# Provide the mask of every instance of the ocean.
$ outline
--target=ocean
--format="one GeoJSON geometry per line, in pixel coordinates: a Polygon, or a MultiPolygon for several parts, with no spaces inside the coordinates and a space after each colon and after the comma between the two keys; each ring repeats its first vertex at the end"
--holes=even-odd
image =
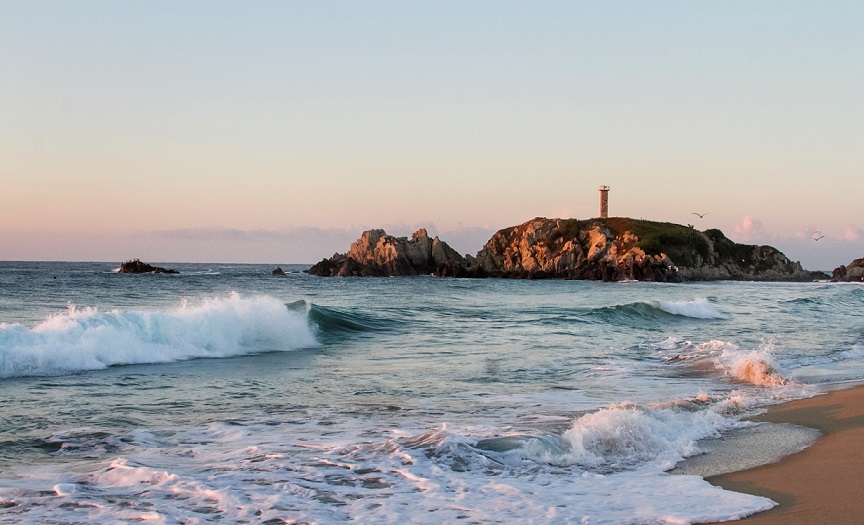
{"type": "Polygon", "coordinates": [[[774,403],[814,395],[822,389],[864,380],[864,287],[859,284],[718,282],[675,284],[620,282],[485,280],[437,278],[318,278],[301,273],[305,266],[283,265],[287,276],[272,276],[272,265],[160,264],[181,271],[177,276],[116,274],[117,263],[1,262],[0,281],[0,523],[105,524],[136,522],[175,524],[232,523],[397,523],[676,524],[731,519],[773,507],[771,500],[714,488],[702,476],[775,459],[813,443],[813,432],[790,425],[754,424],[747,419],[774,403]]]}

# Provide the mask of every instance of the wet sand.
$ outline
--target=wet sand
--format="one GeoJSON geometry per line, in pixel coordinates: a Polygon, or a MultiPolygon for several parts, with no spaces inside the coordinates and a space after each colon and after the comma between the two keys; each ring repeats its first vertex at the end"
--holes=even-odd
{"type": "Polygon", "coordinates": [[[774,508],[743,519],[748,525],[849,524],[864,522],[864,385],[846,389],[833,391],[812,398],[790,402],[774,407],[757,419],[761,421],[796,424],[818,429],[824,434],[809,448],[785,458],[778,462],[743,471],[705,478],[711,483],[730,490],[768,497],[780,504],[774,508]]]}

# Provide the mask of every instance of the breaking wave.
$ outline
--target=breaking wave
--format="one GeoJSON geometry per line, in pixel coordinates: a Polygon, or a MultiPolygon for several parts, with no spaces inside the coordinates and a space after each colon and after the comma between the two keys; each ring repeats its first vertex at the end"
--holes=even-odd
{"type": "Polygon", "coordinates": [[[0,377],[50,375],[98,369],[119,365],[172,362],[196,358],[227,357],[273,351],[284,351],[317,346],[317,341],[305,314],[290,310],[277,300],[269,297],[246,298],[233,294],[225,298],[208,299],[194,305],[184,302],[177,308],[169,311],[120,311],[100,312],[94,308],[79,308],[71,304],[65,312],[53,315],[32,329],[20,324],[0,324],[0,377]]]}
{"type": "Polygon", "coordinates": [[[574,421],[570,429],[560,435],[520,436],[506,436],[480,440],[474,446],[503,463],[513,465],[526,461],[559,466],[577,466],[587,471],[604,474],[650,466],[654,469],[668,470],[684,458],[700,453],[696,443],[700,439],[716,436],[721,432],[743,424],[731,417],[741,410],[742,398],[714,399],[705,394],[696,398],[662,405],[642,407],[627,403],[616,405],[583,415],[574,421]]]}
{"type": "Polygon", "coordinates": [[[759,386],[776,387],[793,384],[792,380],[784,376],[775,363],[774,354],[774,345],[769,342],[762,343],[758,349],[746,350],[733,343],[719,340],[714,340],[696,345],[688,341],[682,342],[670,339],[656,346],[663,351],[672,351],[664,357],[668,361],[683,364],[693,370],[702,372],[706,374],[717,373],[734,382],[759,386]]]}

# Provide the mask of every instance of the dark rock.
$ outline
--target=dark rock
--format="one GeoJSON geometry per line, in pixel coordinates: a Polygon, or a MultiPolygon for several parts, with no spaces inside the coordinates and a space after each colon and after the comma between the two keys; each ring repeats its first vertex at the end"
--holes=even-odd
{"type": "Polygon", "coordinates": [[[287,274],[281,269],[282,268],[277,266],[272,272],[272,275],[277,276],[284,276],[287,274]]]}
{"type": "Polygon", "coordinates": [[[832,271],[832,279],[839,280],[843,280],[846,278],[847,270],[846,265],[842,265],[832,271]]]}
{"type": "Polygon", "coordinates": [[[179,274],[176,270],[153,266],[142,262],[138,259],[127,261],[120,265],[119,273],[142,273],[165,274],[179,274]]]}
{"type": "Polygon", "coordinates": [[[832,279],[838,281],[856,282],[860,281],[864,281],[864,258],[859,258],[846,265],[842,265],[839,267],[834,269],[832,273],[832,279]]]}

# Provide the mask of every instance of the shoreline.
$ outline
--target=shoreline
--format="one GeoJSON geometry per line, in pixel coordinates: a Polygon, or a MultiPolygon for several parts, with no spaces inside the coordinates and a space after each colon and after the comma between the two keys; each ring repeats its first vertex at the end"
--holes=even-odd
{"type": "Polygon", "coordinates": [[[747,517],[743,521],[757,525],[781,525],[855,523],[864,515],[864,502],[860,497],[864,492],[864,454],[859,454],[864,438],[864,385],[829,391],[811,398],[792,401],[771,407],[754,421],[794,424],[819,430],[822,434],[813,445],[801,451],[785,457],[778,462],[736,472],[706,477],[707,482],[728,490],[766,497],[779,504],[773,508],[747,517]]]}

